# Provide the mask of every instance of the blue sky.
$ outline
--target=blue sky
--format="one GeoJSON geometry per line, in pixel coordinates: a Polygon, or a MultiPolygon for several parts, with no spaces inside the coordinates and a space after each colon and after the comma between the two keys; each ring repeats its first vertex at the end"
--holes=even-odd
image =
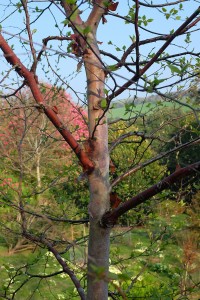
{"type": "MultiPolygon", "coordinates": [[[[134,25],[125,25],[123,20],[110,16],[106,16],[107,24],[100,24],[98,32],[98,41],[102,42],[100,48],[105,51],[108,51],[120,57],[123,53],[122,47],[130,45],[131,41],[130,37],[134,35],[134,25]],[[116,52],[116,46],[122,50],[116,52]],[[111,40],[113,45],[108,45],[111,40]]],[[[152,9],[148,8],[140,8],[140,16],[146,15],[148,19],[155,19],[148,25],[147,29],[153,31],[167,34],[170,30],[178,28],[184,21],[186,17],[192,14],[199,4],[198,1],[190,1],[183,3],[183,10],[177,15],[181,17],[181,20],[166,19],[163,14],[158,9],[154,9],[152,14],[152,9]]],[[[52,52],[52,57],[48,57],[51,63],[52,69],[59,73],[61,78],[73,87],[78,92],[81,98],[85,92],[86,83],[83,69],[77,76],[76,70],[78,62],[76,58],[72,59],[66,56],[58,60],[56,55],[52,52]]],[[[66,18],[57,7],[52,7],[51,11],[46,12],[43,16],[34,23],[31,28],[35,32],[33,36],[35,42],[41,44],[42,39],[50,35],[58,35],[59,31],[55,24],[55,18],[58,25],[64,34],[70,30],[67,26],[63,28],[62,22],[66,18]]],[[[20,13],[16,12],[12,14],[15,8],[7,5],[10,1],[4,1],[0,0],[0,19],[3,30],[16,35],[24,26],[24,12],[20,13]],[[6,20],[6,16],[9,16],[6,20]]],[[[22,62],[28,67],[30,66],[30,57],[29,46],[20,44],[19,39],[7,35],[3,33],[4,37],[9,39],[9,45],[14,44],[15,51],[19,56],[22,62]]],[[[48,66],[45,60],[39,64],[38,71],[38,76],[41,81],[48,81],[55,82],[56,77],[48,66]]],[[[173,44],[167,51],[169,54],[179,53],[183,50],[182,47],[184,43],[185,36],[176,39],[173,44]]],[[[158,42],[151,45],[140,47],[141,59],[145,57],[150,51],[155,52],[164,42],[158,42]]],[[[133,4],[133,1],[124,1],[119,1],[119,5],[116,12],[122,15],[127,15],[128,11],[127,3],[133,4]]],[[[193,42],[188,49],[196,48],[200,52],[199,35],[197,31],[192,38],[193,42]]],[[[52,48],[60,51],[66,53],[68,47],[66,42],[58,49],[59,42],[51,42],[52,48]]],[[[33,1],[31,5],[33,8],[37,6],[43,8],[48,5],[42,1],[33,1]]],[[[150,34],[143,30],[140,30],[140,39],[150,38],[150,34]]],[[[3,71],[6,66],[5,60],[1,55],[0,60],[0,66],[3,71]]],[[[124,70],[118,73],[127,79],[131,76],[124,70]]],[[[124,98],[132,95],[134,92],[127,92],[126,92],[118,98],[124,98]]],[[[148,77],[154,72],[158,66],[156,65],[147,72],[148,77]]],[[[114,64],[113,60],[106,60],[102,57],[105,63],[110,64],[114,64]]],[[[126,82],[121,78],[116,78],[119,84],[126,82]]],[[[27,38],[27,32],[22,32],[21,37],[27,38]]],[[[37,13],[31,13],[32,20],[36,17],[37,13]]],[[[87,9],[82,15],[83,19],[88,13],[87,9]]],[[[40,50],[41,46],[35,45],[36,50],[40,50]]],[[[57,84],[62,85],[62,80],[58,80],[57,84]]],[[[178,6],[166,7],[169,10],[178,6]]],[[[153,2],[159,4],[165,1],[157,1],[153,2]]],[[[108,86],[112,84],[108,80],[108,86]]],[[[76,97],[71,91],[72,97],[76,97]]],[[[16,78],[13,71],[13,78],[16,78]]],[[[19,1],[13,1],[14,4],[19,1]]],[[[67,88],[67,84],[63,87],[67,88]]]]}

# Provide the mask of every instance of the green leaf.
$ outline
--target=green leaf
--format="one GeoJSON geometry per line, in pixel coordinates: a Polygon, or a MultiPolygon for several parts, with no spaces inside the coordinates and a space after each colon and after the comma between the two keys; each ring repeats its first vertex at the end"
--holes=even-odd
{"type": "Polygon", "coordinates": [[[126,281],[131,279],[131,276],[125,273],[121,273],[123,274],[118,274],[118,276],[119,280],[126,281]]]}
{"type": "MultiPolygon", "coordinates": [[[[174,15],[178,13],[178,10],[172,9],[172,14],[174,15]]],[[[170,12],[171,12],[171,11],[170,10],[170,12]]]]}
{"type": "Polygon", "coordinates": [[[136,38],[134,34],[133,36],[129,36],[132,42],[134,43],[136,40],[136,38]]]}
{"type": "Polygon", "coordinates": [[[190,37],[190,33],[188,33],[187,32],[186,37],[184,41],[187,43],[190,43],[191,42],[190,37]]]}
{"type": "Polygon", "coordinates": [[[155,77],[152,83],[153,83],[154,86],[156,86],[165,81],[165,79],[159,79],[155,77]]]}
{"type": "Polygon", "coordinates": [[[103,4],[106,8],[107,7],[110,5],[110,1],[104,1],[103,4]]]}
{"type": "Polygon", "coordinates": [[[146,89],[146,90],[148,93],[152,93],[153,91],[153,86],[149,85],[151,86],[147,86],[146,89]]]}
{"type": "Polygon", "coordinates": [[[60,23],[64,24],[64,26],[68,25],[69,24],[69,20],[66,19],[60,23]]]}
{"type": "Polygon", "coordinates": [[[66,3],[71,5],[76,4],[76,0],[66,0],[66,3]]]}
{"type": "Polygon", "coordinates": [[[182,74],[180,73],[182,73],[180,69],[177,67],[173,65],[168,65],[168,66],[170,69],[172,73],[182,74]]]}
{"type": "Polygon", "coordinates": [[[115,65],[110,65],[109,67],[108,65],[108,70],[111,71],[116,71],[117,70],[117,66],[115,65]]]}
{"type": "Polygon", "coordinates": [[[104,89],[105,96],[106,95],[108,95],[109,91],[110,90],[104,89]]]}
{"type": "Polygon", "coordinates": [[[75,126],[75,130],[77,130],[81,127],[78,125],[77,125],[75,126]]]}
{"type": "Polygon", "coordinates": [[[168,12],[166,15],[165,13],[166,19],[169,19],[170,15],[168,12]]]}
{"type": "Polygon", "coordinates": [[[102,109],[105,109],[107,106],[107,100],[104,98],[103,97],[100,104],[102,109]]]}
{"type": "Polygon", "coordinates": [[[182,68],[182,70],[181,68],[182,73],[186,71],[190,66],[189,64],[185,64],[182,68]]]}

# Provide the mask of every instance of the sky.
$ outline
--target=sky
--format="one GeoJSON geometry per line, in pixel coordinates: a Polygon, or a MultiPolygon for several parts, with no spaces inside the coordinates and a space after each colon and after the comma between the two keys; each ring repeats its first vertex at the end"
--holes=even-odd
{"type": "MultiPolygon", "coordinates": [[[[50,63],[53,70],[60,74],[60,79],[56,81],[57,77],[53,73],[46,60],[40,62],[37,73],[40,81],[55,83],[63,86],[71,93],[73,98],[79,97],[84,98],[84,94],[86,90],[86,81],[83,68],[77,73],[77,69],[78,59],[72,55],[72,58],[66,55],[67,49],[67,42],[63,43],[59,48],[60,43],[52,42],[48,44],[54,49],[64,54],[58,58],[56,53],[51,51],[51,57],[48,57],[50,63]],[[79,93],[75,95],[72,90],[74,90],[79,93]],[[69,90],[68,84],[73,87],[69,90]],[[62,82],[67,82],[66,86],[62,82]]],[[[10,45],[14,45],[15,52],[26,66],[30,67],[30,50],[29,45],[20,43],[19,36],[19,32],[24,28],[24,12],[19,13],[11,3],[15,4],[19,1],[6,1],[0,0],[0,22],[3,30],[2,34],[8,41],[10,45]]],[[[99,46],[102,50],[110,52],[119,57],[123,54],[123,46],[127,46],[131,44],[131,38],[134,34],[134,25],[125,25],[124,20],[110,16],[106,16],[107,23],[103,24],[101,23],[99,27],[97,36],[98,40],[101,44],[99,46]],[[112,40],[112,46],[110,43],[112,40]]],[[[168,20],[164,17],[164,12],[160,9],[154,9],[152,14],[152,9],[140,7],[139,15],[142,17],[146,15],[148,19],[154,19],[146,28],[151,31],[167,34],[170,30],[178,28],[182,24],[186,17],[192,14],[199,6],[199,1],[190,0],[183,3],[183,10],[172,18],[168,20]],[[180,16],[180,20],[173,20],[178,16],[180,16]]],[[[64,27],[62,22],[66,19],[64,15],[57,7],[52,7],[34,22],[31,27],[35,44],[35,47],[38,52],[41,49],[42,39],[50,35],[59,35],[59,28],[65,35],[70,29],[68,26],[64,27]],[[55,19],[58,24],[55,26],[55,19]]],[[[149,52],[155,52],[164,42],[158,42],[148,46],[141,46],[140,51],[141,59],[145,59],[149,52]]],[[[185,36],[176,39],[167,51],[170,54],[182,52],[185,36]]],[[[43,8],[49,5],[49,1],[30,1],[30,7],[32,7],[31,21],[32,21],[38,16],[38,12],[34,12],[36,7],[43,8]]],[[[132,5],[134,1],[129,1],[121,0],[116,11],[113,13],[119,14],[124,16],[128,14],[128,8],[127,4],[132,5]]],[[[195,32],[193,37],[193,41],[188,49],[192,50],[192,48],[200,52],[199,33],[195,32]]],[[[128,74],[127,70],[121,70],[118,74],[122,77],[117,77],[118,84],[123,84],[127,78],[133,75],[128,74]]],[[[9,69],[4,57],[0,55],[0,66],[1,70],[9,69]]],[[[152,35],[145,31],[140,29],[140,40],[148,38],[152,35]]],[[[126,91],[119,98],[133,97],[135,91],[126,91]]],[[[149,77],[155,72],[158,66],[154,65],[147,73],[149,77]]],[[[105,64],[111,65],[115,62],[109,59],[105,59],[102,55],[105,64]]],[[[89,10],[83,8],[82,18],[84,19],[88,14],[89,10]]],[[[20,37],[27,39],[27,34],[24,30],[20,35],[20,37]]],[[[152,2],[159,5],[165,1],[156,0],[152,2]]],[[[112,87],[112,83],[108,78],[107,85],[112,87]]],[[[167,8],[167,13],[171,8],[175,8],[179,6],[171,6],[167,8]]],[[[12,75],[15,81],[16,77],[13,70],[12,75]]],[[[4,89],[2,83],[0,89],[4,89]]],[[[1,76],[5,77],[5,73],[1,76]]]]}

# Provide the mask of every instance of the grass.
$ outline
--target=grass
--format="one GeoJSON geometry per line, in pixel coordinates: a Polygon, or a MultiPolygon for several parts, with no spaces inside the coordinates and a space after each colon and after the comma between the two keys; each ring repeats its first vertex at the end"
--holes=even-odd
{"type": "Polygon", "coordinates": [[[134,117],[134,116],[150,114],[154,112],[156,110],[158,110],[166,108],[171,108],[175,110],[180,109],[180,108],[186,110],[187,108],[180,106],[182,105],[171,103],[173,102],[162,102],[154,103],[146,102],[148,103],[138,104],[135,106],[129,107],[127,111],[127,109],[125,105],[121,107],[114,107],[109,110],[109,114],[108,116],[110,120],[114,120],[120,118],[128,119],[134,117]]]}
{"type": "MultiPolygon", "coordinates": [[[[128,228],[119,227],[113,228],[111,239],[111,253],[110,257],[111,271],[116,276],[114,281],[110,282],[110,289],[116,289],[116,284],[120,286],[123,290],[127,290],[131,283],[135,279],[134,283],[129,291],[129,295],[130,299],[134,299],[139,295],[141,300],[145,299],[162,300],[176,300],[175,294],[179,292],[179,285],[184,275],[183,260],[183,249],[172,236],[165,238],[164,233],[158,240],[157,238],[162,230],[162,227],[156,229],[150,226],[145,227],[136,227],[131,231],[127,231],[128,228]]],[[[37,275],[46,275],[51,274],[61,269],[54,257],[43,249],[39,249],[33,253],[27,252],[18,254],[8,255],[5,247],[0,247],[0,263],[1,267],[0,278],[2,285],[0,295],[5,293],[6,287],[8,287],[6,295],[11,295],[15,290],[19,289],[13,299],[18,300],[42,300],[65,299],[63,300],[79,299],[70,280],[66,274],[60,274],[47,278],[38,278],[37,275]],[[23,284],[23,288],[18,288],[23,284]],[[30,274],[35,276],[31,278],[30,274]]],[[[72,259],[69,263],[70,266],[77,274],[78,268],[76,264],[84,254],[82,249],[75,246],[72,252],[65,255],[65,260],[72,259]]],[[[83,270],[79,269],[78,277],[84,281],[83,270]]],[[[198,295],[187,299],[198,300],[198,295]]]]}
{"type": "MultiPolygon", "coordinates": [[[[145,218],[145,225],[140,227],[135,226],[134,228],[117,226],[113,228],[111,235],[111,249],[110,260],[111,270],[110,290],[116,290],[116,285],[120,289],[126,291],[127,299],[136,299],[140,296],[140,300],[175,300],[179,299],[198,300],[200,296],[195,288],[188,290],[188,298],[180,298],[180,291],[185,285],[190,288],[194,282],[198,282],[198,276],[199,272],[197,267],[198,259],[197,249],[196,247],[198,239],[192,230],[187,227],[192,225],[192,221],[189,213],[184,213],[181,204],[169,200],[166,202],[162,202],[152,214],[145,218]]],[[[62,269],[54,257],[54,256],[45,250],[38,247],[34,252],[28,251],[20,253],[9,255],[5,245],[3,247],[3,238],[0,238],[0,300],[6,299],[25,300],[57,300],[62,299],[67,300],[80,299],[68,275],[62,273],[54,276],[47,276],[62,269]],[[42,275],[41,279],[38,275],[42,275]]],[[[86,284],[84,259],[86,253],[82,244],[77,245],[73,243],[73,246],[63,257],[81,281],[84,287],[86,284]]],[[[65,232],[69,239],[77,238],[82,235],[83,227],[74,226],[66,228],[65,232]]],[[[89,229],[85,229],[84,235],[87,235],[89,229]]],[[[102,274],[102,270],[99,270],[98,276],[102,274]]],[[[198,214],[196,214],[194,219],[198,218],[198,214]]],[[[122,296],[119,300],[123,300],[122,296]]]]}
{"type": "Polygon", "coordinates": [[[46,275],[51,274],[61,269],[55,259],[48,255],[48,253],[44,250],[39,250],[34,253],[29,252],[17,254],[10,255],[5,257],[6,249],[2,247],[0,249],[0,258],[1,270],[0,277],[2,285],[0,291],[0,295],[3,294],[6,296],[12,295],[14,291],[18,290],[13,299],[20,300],[30,299],[34,300],[45,299],[45,300],[58,299],[62,299],[60,296],[64,294],[67,298],[65,299],[70,299],[74,288],[71,282],[66,275],[62,274],[57,275],[52,277],[40,278],[36,276],[41,275],[46,275]],[[23,285],[23,288],[20,289],[18,288],[23,285]]]}

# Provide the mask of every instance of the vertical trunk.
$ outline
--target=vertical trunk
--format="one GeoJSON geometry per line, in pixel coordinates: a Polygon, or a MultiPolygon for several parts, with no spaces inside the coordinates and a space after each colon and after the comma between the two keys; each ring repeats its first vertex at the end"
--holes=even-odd
{"type": "Polygon", "coordinates": [[[99,224],[94,221],[96,220],[91,220],[90,223],[89,244],[88,247],[88,279],[87,296],[87,300],[108,300],[108,279],[109,259],[110,233],[109,229],[99,228],[99,224]]]}
{"type": "Polygon", "coordinates": [[[108,277],[109,255],[109,245],[110,233],[109,229],[101,228],[100,223],[101,217],[109,208],[109,165],[108,142],[108,130],[106,117],[102,118],[97,127],[96,125],[103,112],[101,105],[101,101],[104,96],[104,84],[105,76],[99,58],[100,57],[99,52],[95,38],[91,33],[90,40],[90,44],[93,50],[88,49],[84,57],[85,66],[87,78],[88,108],[89,125],[90,137],[88,143],[89,154],[95,165],[95,170],[89,175],[90,197],[89,211],[90,217],[90,225],[88,251],[88,283],[87,300],[106,300],[108,297],[108,277]]]}

